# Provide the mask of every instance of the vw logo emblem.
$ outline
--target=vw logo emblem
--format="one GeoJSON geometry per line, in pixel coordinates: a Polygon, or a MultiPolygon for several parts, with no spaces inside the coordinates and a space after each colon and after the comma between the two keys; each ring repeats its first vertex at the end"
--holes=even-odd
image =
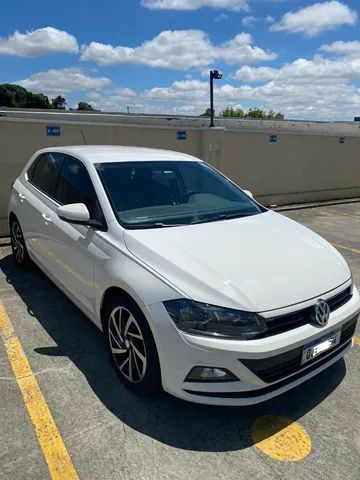
{"type": "Polygon", "coordinates": [[[322,326],[326,326],[328,322],[330,314],[330,308],[327,302],[321,299],[320,299],[316,302],[315,307],[315,320],[318,325],[322,326]]]}

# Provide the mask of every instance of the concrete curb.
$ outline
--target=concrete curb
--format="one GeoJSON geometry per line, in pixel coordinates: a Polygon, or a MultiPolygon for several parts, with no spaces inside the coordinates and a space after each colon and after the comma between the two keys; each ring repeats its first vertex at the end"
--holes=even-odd
{"type": "Polygon", "coordinates": [[[6,237],[4,238],[0,238],[0,247],[10,246],[11,244],[11,242],[10,237],[6,237]]]}
{"type": "Polygon", "coordinates": [[[356,203],[360,203],[360,198],[353,198],[349,199],[337,200],[333,200],[318,202],[312,202],[299,204],[283,205],[279,206],[277,205],[273,206],[269,206],[272,210],[280,212],[283,211],[299,210],[304,209],[323,207],[325,206],[340,205],[356,203]]]}

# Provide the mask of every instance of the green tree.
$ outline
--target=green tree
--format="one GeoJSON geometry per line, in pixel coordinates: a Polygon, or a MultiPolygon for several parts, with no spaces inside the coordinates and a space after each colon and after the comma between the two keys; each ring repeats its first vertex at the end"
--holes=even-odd
{"type": "Polygon", "coordinates": [[[250,109],[246,112],[242,108],[227,107],[221,112],[221,116],[225,118],[233,118],[256,119],[263,119],[276,120],[283,119],[283,115],[272,110],[266,111],[257,107],[250,109]]]}
{"type": "Polygon", "coordinates": [[[66,99],[60,95],[59,94],[56,98],[52,99],[52,108],[64,110],[66,107],[66,99]]]}
{"type": "Polygon", "coordinates": [[[26,89],[18,85],[10,84],[0,84],[0,105],[7,107],[25,107],[27,101],[28,93],[26,89]]]}
{"type": "Polygon", "coordinates": [[[79,102],[78,105],[77,110],[90,111],[94,111],[95,109],[89,103],[85,102],[81,101],[83,102],[79,102]]]}
{"type": "Polygon", "coordinates": [[[209,108],[207,108],[204,113],[199,116],[201,117],[211,117],[211,109],[209,108]]]}
{"type": "Polygon", "coordinates": [[[24,88],[18,85],[12,84],[2,84],[0,87],[0,105],[6,107],[29,108],[34,108],[49,109],[51,106],[48,97],[40,93],[33,93],[28,91],[24,88]]]}
{"type": "Polygon", "coordinates": [[[49,109],[51,108],[51,105],[49,100],[48,97],[40,93],[36,93],[28,92],[28,94],[26,100],[25,108],[49,109]]]}
{"type": "Polygon", "coordinates": [[[266,119],[267,117],[267,113],[263,110],[257,107],[254,108],[249,110],[246,115],[246,118],[255,119],[266,119]]]}
{"type": "Polygon", "coordinates": [[[239,108],[227,107],[221,112],[221,116],[226,118],[227,117],[240,118],[244,118],[245,116],[243,109],[239,108]]]}
{"type": "Polygon", "coordinates": [[[283,119],[284,117],[280,112],[276,113],[275,111],[271,110],[270,110],[267,115],[267,117],[268,119],[279,120],[283,119]]]}

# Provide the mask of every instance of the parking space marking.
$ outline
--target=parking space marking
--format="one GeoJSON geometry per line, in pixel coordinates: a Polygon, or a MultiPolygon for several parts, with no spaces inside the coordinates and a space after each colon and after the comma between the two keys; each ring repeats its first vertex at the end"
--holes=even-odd
{"type": "Polygon", "coordinates": [[[354,343],[355,344],[358,346],[360,346],[360,336],[355,336],[353,337],[354,343]]]}
{"type": "Polygon", "coordinates": [[[51,479],[56,480],[78,480],[78,476],[43,395],[19,340],[16,335],[12,324],[5,310],[4,306],[0,303],[0,332],[9,360],[22,395],[29,415],[34,426],[38,440],[50,472],[51,479]]]}
{"type": "Polygon", "coordinates": [[[307,433],[300,424],[287,417],[277,416],[264,416],[255,420],[251,428],[252,441],[258,449],[267,455],[276,460],[284,462],[297,462],[308,456],[311,450],[311,439],[307,433]]]}
{"type": "Polygon", "coordinates": [[[360,250],[341,245],[342,244],[333,243],[332,241],[332,245],[340,249],[346,250],[353,253],[360,254],[360,250]]]}

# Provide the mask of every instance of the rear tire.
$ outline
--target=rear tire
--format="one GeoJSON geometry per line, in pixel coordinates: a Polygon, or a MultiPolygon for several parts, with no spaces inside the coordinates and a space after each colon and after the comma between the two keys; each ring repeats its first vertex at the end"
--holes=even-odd
{"type": "Polygon", "coordinates": [[[161,391],[161,375],[158,355],[154,339],[146,318],[136,303],[126,296],[120,295],[116,295],[110,299],[105,308],[104,319],[104,333],[106,337],[106,341],[111,360],[117,374],[123,384],[130,390],[140,395],[151,395],[161,391]]]}
{"type": "Polygon", "coordinates": [[[15,216],[10,223],[10,228],[11,246],[14,259],[16,264],[22,267],[29,267],[32,263],[28,254],[22,230],[18,220],[15,216]]]}

